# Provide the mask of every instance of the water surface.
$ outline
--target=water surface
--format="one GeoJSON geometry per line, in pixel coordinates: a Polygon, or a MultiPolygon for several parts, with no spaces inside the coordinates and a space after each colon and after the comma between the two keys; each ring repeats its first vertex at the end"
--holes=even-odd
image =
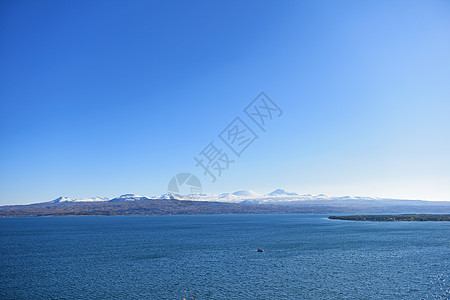
{"type": "Polygon", "coordinates": [[[94,217],[0,218],[0,299],[143,299],[183,299],[185,289],[194,291],[198,299],[449,299],[450,241],[450,222],[385,222],[381,223],[329,220],[324,215],[216,215],[212,216],[148,216],[94,217]],[[264,249],[263,253],[252,251],[260,247],[264,249]]]}

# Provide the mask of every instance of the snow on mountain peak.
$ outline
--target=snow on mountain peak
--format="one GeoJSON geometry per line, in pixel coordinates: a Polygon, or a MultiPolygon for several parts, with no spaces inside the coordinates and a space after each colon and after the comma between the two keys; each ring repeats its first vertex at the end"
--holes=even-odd
{"type": "Polygon", "coordinates": [[[267,195],[270,196],[298,196],[298,194],[296,193],[289,193],[282,189],[277,189],[267,195]]]}
{"type": "Polygon", "coordinates": [[[126,201],[135,201],[149,199],[148,197],[135,194],[124,194],[120,196],[112,199],[110,200],[111,202],[126,201]]]}
{"type": "Polygon", "coordinates": [[[117,198],[122,199],[136,198],[140,198],[144,197],[136,194],[124,194],[119,197],[117,198]]]}
{"type": "Polygon", "coordinates": [[[183,197],[181,195],[168,193],[167,194],[163,194],[158,197],[158,199],[162,199],[175,200],[181,200],[183,197]]]}
{"type": "Polygon", "coordinates": [[[256,197],[260,196],[260,195],[252,191],[248,190],[241,190],[239,191],[233,192],[232,195],[242,197],[256,197]]]}
{"type": "Polygon", "coordinates": [[[224,193],[219,195],[207,194],[183,195],[172,193],[168,193],[157,196],[152,196],[148,197],[135,194],[124,194],[118,197],[112,198],[108,198],[94,197],[90,198],[74,199],[67,197],[59,197],[51,202],[56,203],[93,202],[107,201],[111,202],[134,201],[155,199],[168,200],[185,200],[198,201],[221,202],[238,203],[242,202],[247,203],[288,203],[286,202],[293,203],[301,201],[312,201],[335,200],[348,201],[371,200],[376,200],[377,198],[353,196],[342,196],[340,197],[330,196],[323,194],[314,195],[308,194],[300,194],[289,192],[283,189],[277,189],[266,195],[261,195],[249,190],[241,190],[231,193],[224,193]]]}
{"type": "Polygon", "coordinates": [[[68,197],[59,197],[57,198],[52,201],[54,203],[67,202],[71,202],[74,200],[68,197]]]}
{"type": "Polygon", "coordinates": [[[88,198],[74,199],[67,197],[60,197],[52,201],[54,203],[75,202],[95,202],[104,201],[108,201],[111,199],[104,197],[94,197],[88,198]]]}

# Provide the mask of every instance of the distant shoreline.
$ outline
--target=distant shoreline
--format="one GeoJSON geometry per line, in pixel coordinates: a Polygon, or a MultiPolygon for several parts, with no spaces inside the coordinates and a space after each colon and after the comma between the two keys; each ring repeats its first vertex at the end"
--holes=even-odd
{"type": "Polygon", "coordinates": [[[450,214],[400,214],[396,215],[360,215],[338,216],[329,216],[328,219],[339,220],[361,221],[380,222],[408,222],[417,221],[421,222],[426,221],[450,221],[450,214]]]}

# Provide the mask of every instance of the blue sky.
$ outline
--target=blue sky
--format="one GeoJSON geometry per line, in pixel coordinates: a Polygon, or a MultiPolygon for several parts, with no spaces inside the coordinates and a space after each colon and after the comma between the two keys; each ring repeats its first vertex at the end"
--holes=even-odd
{"type": "Polygon", "coordinates": [[[193,172],[202,182],[205,193],[219,193],[245,189],[266,193],[279,188],[306,194],[361,195],[410,199],[450,200],[450,2],[444,1],[0,1],[0,142],[0,205],[49,201],[63,195],[78,198],[98,195],[112,197],[127,193],[150,195],[165,193],[170,178],[180,172],[193,172]],[[285,113],[268,124],[266,132],[253,127],[259,138],[238,158],[219,141],[218,135],[235,117],[240,116],[250,126],[256,125],[246,118],[243,109],[263,90],[285,113]],[[213,183],[195,164],[194,159],[212,140],[236,161],[213,183]]]}

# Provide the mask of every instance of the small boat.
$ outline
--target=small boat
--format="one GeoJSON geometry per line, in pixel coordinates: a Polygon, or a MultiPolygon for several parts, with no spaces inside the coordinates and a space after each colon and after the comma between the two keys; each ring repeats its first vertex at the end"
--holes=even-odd
{"type": "Polygon", "coordinates": [[[261,248],[259,248],[258,247],[257,252],[263,252],[265,251],[261,248]]]}

